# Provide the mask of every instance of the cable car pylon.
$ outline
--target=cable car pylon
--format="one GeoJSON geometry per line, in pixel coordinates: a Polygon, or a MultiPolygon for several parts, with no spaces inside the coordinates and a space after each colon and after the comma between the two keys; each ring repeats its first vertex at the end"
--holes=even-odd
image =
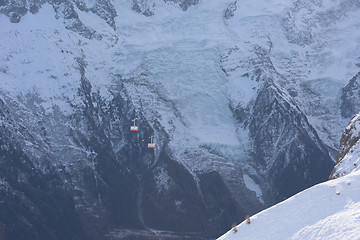
{"type": "Polygon", "coordinates": [[[138,119],[136,118],[131,120],[134,124],[134,125],[130,127],[130,131],[138,131],[138,125],[137,127],[135,121],[138,119]]]}
{"type": "Polygon", "coordinates": [[[154,136],[150,136],[152,137],[148,137],[152,140],[150,141],[152,142],[148,143],[148,148],[150,148],[154,149],[155,147],[155,143],[153,143],[153,140],[154,136]]]}

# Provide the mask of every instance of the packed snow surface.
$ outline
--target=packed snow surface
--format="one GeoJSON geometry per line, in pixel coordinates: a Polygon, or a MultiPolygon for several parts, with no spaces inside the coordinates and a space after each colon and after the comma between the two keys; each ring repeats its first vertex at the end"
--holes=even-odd
{"type": "Polygon", "coordinates": [[[255,192],[258,199],[262,202],[263,202],[262,197],[262,192],[258,184],[255,183],[249,176],[245,174],[243,177],[244,178],[244,182],[247,188],[250,190],[255,192]]]}
{"type": "Polygon", "coordinates": [[[251,223],[247,224],[245,221],[237,226],[237,232],[231,230],[218,240],[241,240],[239,239],[256,240],[290,239],[294,240],[313,239],[321,240],[334,239],[349,240],[360,239],[360,171],[356,171],[346,176],[317,185],[302,192],[278,204],[251,217],[251,223]]]}
{"type": "Polygon", "coordinates": [[[345,175],[351,172],[360,170],[360,139],[350,150],[348,154],[345,155],[345,156],[338,165],[337,164],[336,171],[341,175],[339,176],[345,175]]]}

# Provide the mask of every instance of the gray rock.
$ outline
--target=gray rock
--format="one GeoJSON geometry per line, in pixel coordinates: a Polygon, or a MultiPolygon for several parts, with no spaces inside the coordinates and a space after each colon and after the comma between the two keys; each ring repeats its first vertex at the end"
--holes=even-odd
{"type": "Polygon", "coordinates": [[[340,111],[341,109],[341,115],[345,118],[351,118],[360,111],[360,72],[359,72],[352,78],[346,86],[342,89],[341,104],[340,111]]]}

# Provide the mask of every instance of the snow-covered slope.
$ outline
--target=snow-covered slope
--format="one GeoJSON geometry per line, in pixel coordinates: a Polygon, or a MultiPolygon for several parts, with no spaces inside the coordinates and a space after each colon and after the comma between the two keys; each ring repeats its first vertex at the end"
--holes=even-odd
{"type": "Polygon", "coordinates": [[[348,139],[354,140],[357,136],[355,143],[351,140],[343,143],[339,151],[340,155],[345,147],[348,146],[348,150],[335,168],[334,175],[337,179],[320,184],[303,191],[288,199],[255,215],[250,218],[250,225],[245,221],[234,228],[218,239],[221,240],[254,239],[316,239],[332,239],[351,240],[360,238],[360,170],[358,166],[360,160],[359,127],[359,113],[351,122],[344,133],[343,137],[351,135],[348,139]]]}
{"type": "Polygon", "coordinates": [[[255,215],[250,218],[251,222],[247,225],[246,220],[237,226],[237,233],[233,229],[218,239],[220,240],[229,240],[252,239],[256,240],[275,239],[296,239],[300,240],[305,239],[335,239],[348,240],[359,239],[360,233],[360,171],[355,171],[349,175],[317,185],[298,194],[278,204],[255,215]]]}
{"type": "Polygon", "coordinates": [[[351,121],[345,130],[342,136],[340,143],[340,148],[337,157],[337,164],[334,169],[331,175],[331,178],[337,178],[348,174],[354,171],[360,170],[360,114],[357,114],[351,121]]]}

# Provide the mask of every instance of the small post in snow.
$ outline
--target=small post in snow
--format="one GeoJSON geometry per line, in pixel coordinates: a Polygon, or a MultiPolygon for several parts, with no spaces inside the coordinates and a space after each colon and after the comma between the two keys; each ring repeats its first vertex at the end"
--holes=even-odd
{"type": "Polygon", "coordinates": [[[235,223],[233,223],[232,226],[233,233],[236,233],[237,231],[237,224],[235,223]]]}
{"type": "Polygon", "coordinates": [[[249,224],[251,223],[250,216],[248,213],[245,218],[246,218],[246,223],[249,224]]]}

